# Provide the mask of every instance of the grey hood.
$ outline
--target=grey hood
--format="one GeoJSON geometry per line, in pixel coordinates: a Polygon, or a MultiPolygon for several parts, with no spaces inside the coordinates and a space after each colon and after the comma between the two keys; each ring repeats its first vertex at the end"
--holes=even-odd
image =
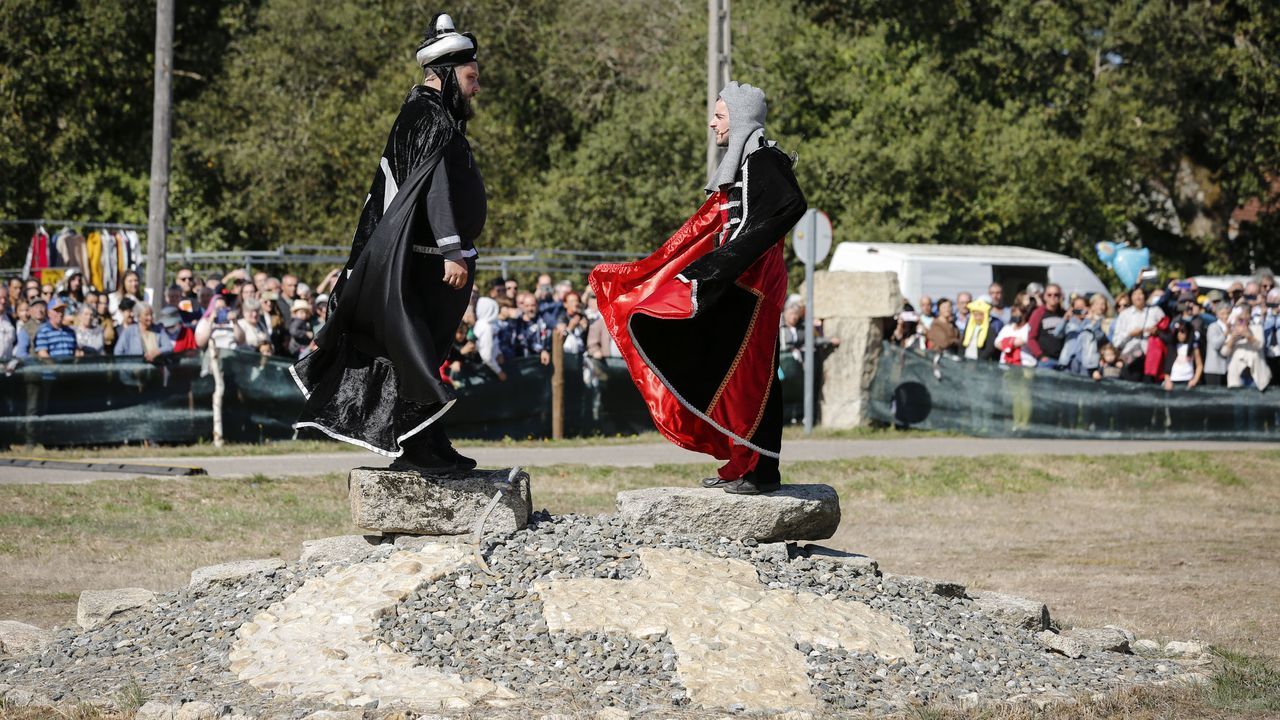
{"type": "Polygon", "coordinates": [[[734,182],[739,169],[749,155],[761,146],[767,110],[764,92],[753,86],[732,81],[725,86],[719,96],[728,107],[730,127],[728,143],[722,160],[705,189],[709,194],[734,182]]]}

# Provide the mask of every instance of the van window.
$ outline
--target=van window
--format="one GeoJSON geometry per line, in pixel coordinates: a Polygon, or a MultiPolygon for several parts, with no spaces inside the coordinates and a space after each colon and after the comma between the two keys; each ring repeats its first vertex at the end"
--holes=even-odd
{"type": "Polygon", "coordinates": [[[998,265],[992,265],[993,282],[998,283],[1002,286],[1006,303],[1011,303],[1017,294],[1024,291],[1029,284],[1035,282],[1045,286],[1049,283],[1048,266],[1028,266],[1018,265],[1014,266],[998,265]]]}

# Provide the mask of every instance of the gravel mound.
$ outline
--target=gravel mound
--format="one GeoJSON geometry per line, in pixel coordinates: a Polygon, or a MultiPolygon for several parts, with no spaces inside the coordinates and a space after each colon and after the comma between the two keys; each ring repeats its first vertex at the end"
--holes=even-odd
{"type": "MultiPolygon", "coordinates": [[[[538,512],[527,528],[490,542],[486,555],[496,578],[469,566],[420,589],[380,622],[379,639],[435,668],[499,683],[530,699],[535,716],[546,712],[621,707],[635,714],[682,714],[690,702],[676,672],[676,653],[665,638],[643,641],[621,635],[549,633],[532,586],[536,580],[583,578],[630,579],[645,576],[637,552],[642,547],[684,548],[753,563],[763,584],[865,603],[890,615],[909,630],[918,658],[886,662],[874,656],[801,644],[812,685],[827,711],[895,711],[918,705],[1034,701],[1086,696],[1170,679],[1185,670],[1172,661],[1106,651],[1075,660],[1048,651],[1031,633],[1002,623],[967,598],[934,595],[933,584],[880,576],[868,567],[845,565],[816,557],[779,562],[777,548],[760,548],[752,542],[696,539],[624,524],[616,517],[551,516],[538,512]]],[[[121,705],[131,696],[173,702],[204,700],[225,714],[298,717],[323,706],[252,689],[229,673],[227,655],[239,626],[332,566],[291,564],[281,569],[200,590],[183,589],[160,595],[154,605],[122,615],[93,630],[62,629],[41,655],[0,658],[0,695],[11,685],[61,703],[105,701],[121,705]]],[[[388,555],[392,548],[384,544],[366,563],[388,555]]]]}

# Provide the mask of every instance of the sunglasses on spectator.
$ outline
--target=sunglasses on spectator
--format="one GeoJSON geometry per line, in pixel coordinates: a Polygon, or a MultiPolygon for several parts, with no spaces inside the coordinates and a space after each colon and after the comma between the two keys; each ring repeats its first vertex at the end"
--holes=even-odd
{"type": "Polygon", "coordinates": [[[1054,292],[1046,292],[1044,296],[1047,297],[1060,297],[1062,296],[1058,293],[1054,292]]]}
{"type": "Polygon", "coordinates": [[[1248,294],[1243,296],[1244,300],[1251,302],[1257,300],[1258,295],[1254,294],[1248,294]]]}

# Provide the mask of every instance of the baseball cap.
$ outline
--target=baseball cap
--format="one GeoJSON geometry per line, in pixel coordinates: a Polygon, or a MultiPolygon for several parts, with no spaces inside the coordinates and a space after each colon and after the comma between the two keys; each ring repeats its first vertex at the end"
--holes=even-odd
{"type": "Polygon", "coordinates": [[[54,296],[48,303],[48,310],[62,310],[66,308],[66,302],[64,298],[60,296],[54,296]]]}
{"type": "Polygon", "coordinates": [[[309,302],[301,299],[293,300],[291,307],[291,312],[295,312],[300,310],[311,311],[311,306],[309,302]]]}
{"type": "Polygon", "coordinates": [[[175,306],[166,306],[159,312],[159,322],[166,328],[174,328],[182,323],[180,311],[175,306]]]}

